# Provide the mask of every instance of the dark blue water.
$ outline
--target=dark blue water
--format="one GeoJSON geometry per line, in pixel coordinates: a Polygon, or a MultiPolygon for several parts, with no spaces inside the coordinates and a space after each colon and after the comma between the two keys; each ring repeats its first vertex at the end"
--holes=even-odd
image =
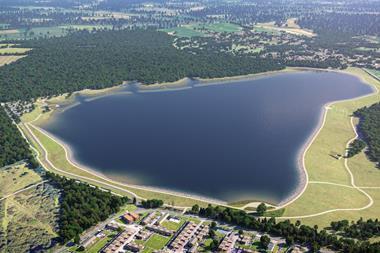
{"type": "Polygon", "coordinates": [[[43,127],[63,140],[72,147],[76,160],[107,175],[129,182],[187,192],[228,201],[245,199],[262,198],[278,201],[288,198],[300,183],[297,159],[300,149],[318,124],[323,107],[327,102],[360,96],[371,92],[370,87],[360,82],[357,78],[342,74],[322,72],[304,72],[302,73],[282,74],[255,80],[241,81],[233,81],[229,83],[181,90],[149,93],[115,94],[89,101],[78,98],[81,104],[57,114],[54,121],[43,127]]]}

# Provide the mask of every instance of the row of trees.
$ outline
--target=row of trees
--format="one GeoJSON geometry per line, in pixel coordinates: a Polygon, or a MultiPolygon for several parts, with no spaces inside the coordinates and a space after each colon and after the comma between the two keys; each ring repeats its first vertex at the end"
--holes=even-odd
{"type": "Polygon", "coordinates": [[[349,158],[354,156],[359,153],[364,149],[366,145],[364,141],[360,139],[356,139],[352,142],[351,142],[347,151],[347,157],[349,158]]]}
{"type": "Polygon", "coordinates": [[[210,78],[232,76],[282,69],[283,65],[272,59],[263,59],[248,57],[237,57],[229,54],[219,53],[206,53],[197,55],[191,54],[175,49],[172,45],[172,38],[165,33],[152,30],[124,30],[122,31],[105,31],[91,32],[85,31],[77,32],[65,37],[23,42],[22,46],[33,49],[27,57],[21,59],[16,62],[0,68],[0,101],[22,100],[71,92],[87,88],[99,89],[116,85],[128,80],[136,80],[148,84],[159,82],[169,82],[178,80],[185,77],[195,77],[210,78]]]}
{"type": "Polygon", "coordinates": [[[380,103],[376,103],[368,107],[361,108],[354,113],[355,116],[360,118],[358,128],[360,133],[363,137],[363,139],[366,143],[368,147],[367,155],[372,161],[377,163],[377,166],[380,166],[380,103]]]}
{"type": "Polygon", "coordinates": [[[163,204],[164,204],[162,200],[156,199],[151,199],[149,200],[143,200],[141,203],[141,204],[143,207],[148,209],[153,208],[157,208],[163,206],[163,204]]]}
{"type": "Polygon", "coordinates": [[[361,240],[367,240],[373,237],[380,236],[380,221],[377,219],[374,220],[370,219],[366,221],[365,222],[362,218],[357,221],[358,222],[353,222],[350,224],[348,220],[344,220],[333,222],[331,222],[331,229],[339,233],[344,236],[361,240]]]}
{"type": "Polygon", "coordinates": [[[32,155],[30,151],[27,143],[23,137],[22,137],[17,128],[12,122],[5,111],[3,107],[0,106],[0,167],[2,167],[23,160],[28,160],[34,167],[36,164],[32,155]]]}
{"type": "Polygon", "coordinates": [[[82,232],[101,221],[106,220],[110,215],[119,211],[121,206],[128,202],[128,197],[120,197],[84,183],[81,183],[75,180],[62,177],[52,173],[47,172],[46,177],[52,181],[55,186],[62,190],[62,194],[60,216],[60,225],[59,234],[62,241],[66,242],[72,239],[79,241],[79,236],[82,232]]]}
{"type": "Polygon", "coordinates": [[[274,236],[280,236],[286,238],[286,242],[290,245],[296,242],[309,247],[313,252],[317,252],[322,247],[329,247],[334,250],[346,252],[365,253],[380,252],[380,243],[371,243],[361,240],[357,241],[349,238],[339,237],[324,230],[318,231],[318,226],[310,227],[302,224],[298,221],[294,224],[287,220],[279,222],[276,222],[275,218],[266,219],[268,218],[256,218],[246,213],[245,211],[209,205],[207,208],[201,208],[198,206],[194,206],[191,211],[193,213],[208,218],[224,222],[244,228],[259,231],[270,234],[274,236]]]}

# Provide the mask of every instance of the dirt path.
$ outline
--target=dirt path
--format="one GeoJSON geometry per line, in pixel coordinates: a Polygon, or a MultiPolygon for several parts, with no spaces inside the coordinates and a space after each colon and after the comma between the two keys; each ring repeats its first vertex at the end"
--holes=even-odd
{"type": "Polygon", "coordinates": [[[47,180],[43,180],[45,181],[42,181],[38,183],[34,184],[22,189],[16,191],[12,193],[0,198],[0,201],[2,201],[12,196],[14,196],[20,193],[36,187],[49,181],[47,180]]]}
{"type": "MultiPolygon", "coordinates": [[[[373,205],[374,201],[372,197],[366,192],[363,189],[368,187],[360,187],[356,186],[354,176],[350,169],[348,165],[348,158],[346,158],[347,152],[349,151],[346,151],[346,154],[344,160],[344,165],[346,170],[350,177],[350,185],[337,184],[335,183],[320,181],[312,181],[308,183],[321,184],[326,184],[338,186],[343,187],[347,187],[352,188],[357,190],[368,198],[369,201],[368,204],[362,207],[358,208],[342,208],[332,209],[317,213],[308,215],[294,216],[290,216],[278,217],[278,219],[297,219],[314,217],[334,212],[343,211],[359,211],[364,210],[369,208],[373,205]]],[[[347,149],[352,142],[356,139],[358,138],[358,134],[356,130],[356,128],[353,122],[353,117],[351,117],[350,120],[351,126],[355,134],[355,137],[354,137],[348,141],[346,145],[346,149],[347,149]]],[[[374,189],[380,188],[380,187],[376,187],[374,189]]]]}

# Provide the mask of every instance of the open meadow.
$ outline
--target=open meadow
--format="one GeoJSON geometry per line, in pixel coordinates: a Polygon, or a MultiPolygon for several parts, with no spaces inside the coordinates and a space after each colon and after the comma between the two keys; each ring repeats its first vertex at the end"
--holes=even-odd
{"type": "Polygon", "coordinates": [[[57,236],[58,216],[59,204],[58,200],[60,192],[48,184],[42,184],[32,188],[20,191],[31,185],[41,182],[42,178],[38,174],[22,165],[12,166],[5,169],[0,169],[0,197],[7,197],[0,201],[0,252],[24,252],[36,248],[45,248],[50,247],[52,239],[57,236]]]}
{"type": "MultiPolygon", "coordinates": [[[[379,183],[380,175],[380,170],[376,169],[374,164],[368,161],[363,153],[348,159],[347,166],[352,173],[352,177],[345,166],[344,159],[337,159],[332,156],[332,153],[344,155],[347,143],[350,139],[354,138],[355,134],[351,126],[350,117],[357,109],[380,101],[380,95],[377,93],[361,98],[335,103],[329,106],[326,117],[326,121],[324,126],[306,154],[305,161],[306,169],[309,176],[309,183],[305,191],[299,199],[285,207],[285,211],[283,217],[301,221],[306,224],[311,225],[317,224],[321,227],[325,227],[329,225],[331,221],[345,219],[352,220],[356,220],[361,217],[366,218],[376,218],[380,214],[378,213],[380,202],[380,187],[379,183]],[[359,190],[352,186],[352,182],[367,193],[373,200],[373,204],[369,197],[359,190]],[[335,210],[337,209],[348,209],[346,210],[335,210]],[[366,187],[376,187],[367,189],[366,187]]],[[[380,82],[369,75],[363,70],[352,68],[347,71],[357,76],[365,82],[370,84],[376,89],[380,89],[380,82]]]]}

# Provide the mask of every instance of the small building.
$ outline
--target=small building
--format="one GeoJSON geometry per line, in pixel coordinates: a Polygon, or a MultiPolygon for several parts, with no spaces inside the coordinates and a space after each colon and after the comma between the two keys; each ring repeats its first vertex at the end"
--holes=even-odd
{"type": "Polygon", "coordinates": [[[125,214],[121,216],[121,219],[128,224],[130,224],[138,220],[139,219],[139,215],[134,213],[126,212],[125,214]]]}

